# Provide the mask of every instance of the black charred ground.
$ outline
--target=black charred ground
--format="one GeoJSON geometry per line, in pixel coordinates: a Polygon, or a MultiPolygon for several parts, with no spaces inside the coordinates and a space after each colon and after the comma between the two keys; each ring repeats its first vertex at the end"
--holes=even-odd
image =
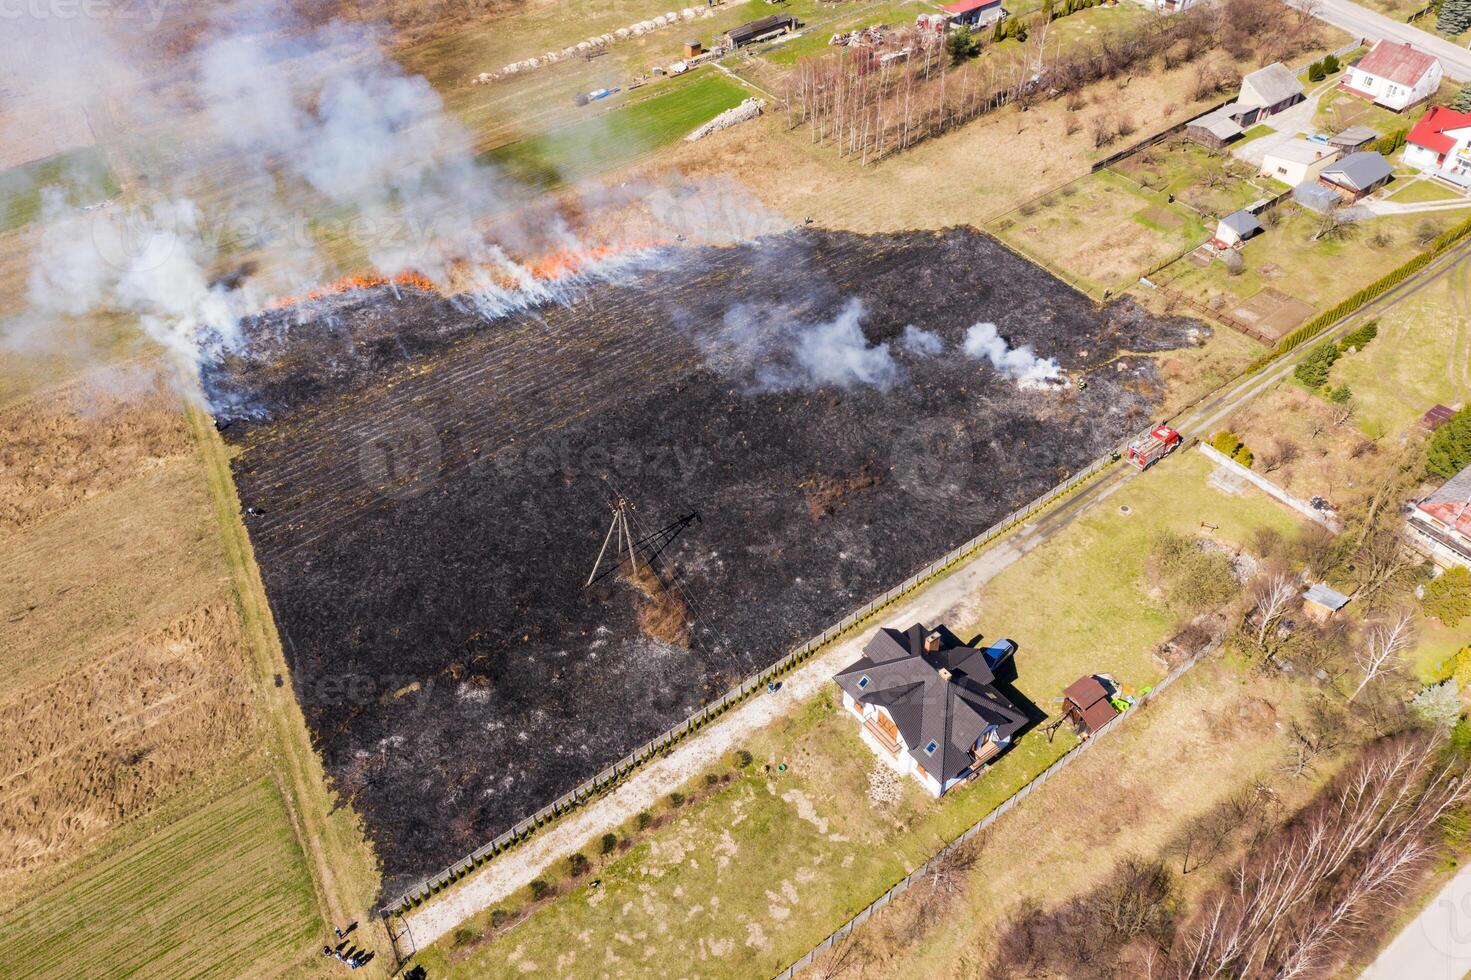
{"type": "Polygon", "coordinates": [[[248,524],[306,717],[338,788],[362,811],[383,863],[387,895],[459,858],[925,564],[1148,424],[1162,390],[1148,352],[1189,345],[1208,331],[1193,320],[1154,318],[1125,303],[1104,309],[975,231],[876,236],[800,231],[737,247],[671,253],[632,283],[589,287],[574,304],[489,323],[462,303],[387,287],[316,303],[311,313],[275,312],[247,324],[248,350],[208,369],[205,382],[240,452],[233,467],[248,524]],[[784,352],[711,342],[736,318],[813,323],[836,317],[854,295],[866,305],[861,327],[869,344],[891,342],[900,377],[887,388],[865,385],[763,390],[764,362],[784,352]],[[687,647],[654,639],[640,624],[649,599],[619,575],[584,588],[619,494],[631,503],[642,533],[698,512],[661,558],[692,621],[687,647]],[[967,327],[991,320],[1012,345],[1029,344],[1087,385],[1028,389],[960,351],[967,327]],[[897,345],[907,324],[937,333],[945,352],[916,357],[897,345]]]}

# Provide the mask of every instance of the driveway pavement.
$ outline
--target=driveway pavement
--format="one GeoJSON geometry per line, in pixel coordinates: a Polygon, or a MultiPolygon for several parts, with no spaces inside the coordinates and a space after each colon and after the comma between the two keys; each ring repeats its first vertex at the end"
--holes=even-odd
{"type": "Polygon", "coordinates": [[[1350,0],[1287,0],[1291,5],[1310,12],[1314,16],[1355,36],[1370,41],[1385,39],[1409,43],[1420,50],[1433,55],[1439,59],[1447,77],[1460,82],[1471,80],[1471,52],[1455,43],[1409,25],[1395,21],[1383,15],[1360,6],[1350,0]]]}
{"type": "Polygon", "coordinates": [[[1257,138],[1231,151],[1233,156],[1259,168],[1265,155],[1304,134],[1314,132],[1313,119],[1319,102],[1320,92],[1306,96],[1304,101],[1266,119],[1264,123],[1274,129],[1274,133],[1257,138]]]}
{"type": "Polygon", "coordinates": [[[1471,865],[1458,873],[1414,920],[1410,922],[1381,953],[1362,975],[1362,980],[1460,980],[1471,970],[1471,865]]]}

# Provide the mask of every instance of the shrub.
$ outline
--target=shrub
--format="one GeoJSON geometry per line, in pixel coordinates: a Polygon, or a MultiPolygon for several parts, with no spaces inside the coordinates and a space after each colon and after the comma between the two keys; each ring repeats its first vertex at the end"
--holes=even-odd
{"type": "Polygon", "coordinates": [[[586,874],[590,867],[589,859],[585,855],[580,852],[576,852],[567,858],[568,872],[572,877],[577,878],[586,874]]]}
{"type": "Polygon", "coordinates": [[[1339,58],[1334,54],[1329,54],[1322,59],[1321,64],[1325,75],[1330,75],[1335,73],[1340,70],[1341,64],[1339,58]]]}
{"type": "Polygon", "coordinates": [[[945,41],[946,49],[953,63],[963,62],[975,56],[979,49],[979,44],[968,26],[962,26],[947,36],[945,41]]]}
{"type": "Polygon", "coordinates": [[[1431,474],[1449,479],[1471,463],[1471,406],[1462,409],[1436,429],[1429,442],[1427,450],[1427,469],[1431,474]]]}
{"type": "Polygon", "coordinates": [[[641,811],[636,815],[635,822],[637,827],[640,831],[648,829],[652,821],[651,815],[646,811],[641,811]]]}
{"type": "Polygon", "coordinates": [[[1461,566],[1456,566],[1424,585],[1423,607],[1427,615],[1433,616],[1447,626],[1454,629],[1471,611],[1471,572],[1461,566]]]}
{"type": "Polygon", "coordinates": [[[552,891],[552,886],[542,878],[538,878],[531,881],[528,887],[534,900],[539,900],[549,895],[552,891]]]}
{"type": "Polygon", "coordinates": [[[735,752],[736,765],[740,768],[744,768],[749,767],[753,760],[752,754],[748,750],[740,749],[735,752]]]}
{"type": "Polygon", "coordinates": [[[712,787],[718,784],[720,780],[720,776],[713,772],[711,772],[706,774],[704,781],[707,787],[712,787]]]}
{"type": "Polygon", "coordinates": [[[497,929],[504,925],[512,916],[512,912],[506,909],[501,908],[497,908],[491,911],[490,920],[490,924],[493,929],[497,929]]]}
{"type": "Polygon", "coordinates": [[[1225,605],[1239,590],[1228,556],[1216,549],[1203,547],[1200,541],[1187,535],[1165,532],[1156,539],[1151,550],[1151,561],[1155,572],[1161,580],[1170,605],[1183,612],[1195,613],[1225,605]]]}
{"type": "Polygon", "coordinates": [[[468,944],[475,939],[475,935],[474,931],[467,927],[461,927],[454,930],[452,938],[453,945],[458,946],[463,946],[468,944]]]}
{"type": "Polygon", "coordinates": [[[1243,443],[1237,447],[1236,451],[1232,455],[1232,459],[1244,467],[1249,469],[1253,465],[1254,459],[1254,453],[1243,443]]]}
{"type": "Polygon", "coordinates": [[[1329,401],[1336,404],[1343,404],[1348,402],[1352,397],[1352,393],[1349,387],[1345,383],[1331,389],[1327,396],[1329,401]]]}
{"type": "Polygon", "coordinates": [[[1317,389],[1326,383],[1331,369],[1341,352],[1337,344],[1326,342],[1317,346],[1294,370],[1294,376],[1307,387],[1317,389]]]}
{"type": "Polygon", "coordinates": [[[1377,319],[1369,321],[1343,337],[1338,346],[1341,352],[1346,352],[1351,348],[1362,351],[1377,335],[1377,319]]]}
{"type": "Polygon", "coordinates": [[[1405,145],[1407,136],[1407,129],[1400,128],[1380,138],[1375,145],[1375,149],[1382,155],[1388,157],[1405,145]]]}
{"type": "Polygon", "coordinates": [[[677,809],[683,806],[686,800],[685,796],[679,792],[674,792],[670,794],[668,799],[671,807],[677,809]]]}
{"type": "Polygon", "coordinates": [[[1308,67],[1307,77],[1310,82],[1316,82],[1324,80],[1326,76],[1324,69],[1321,62],[1314,62],[1308,67]]]}
{"type": "Polygon", "coordinates": [[[1210,446],[1228,457],[1233,456],[1242,444],[1241,440],[1232,432],[1228,430],[1221,430],[1210,439],[1210,446]]]}
{"type": "Polygon", "coordinates": [[[1458,689],[1453,680],[1448,680],[1423,689],[1411,699],[1410,706],[1412,713],[1425,722],[1439,727],[1450,728],[1456,725],[1460,718],[1461,710],[1461,701],[1458,689]]]}
{"type": "Polygon", "coordinates": [[[600,843],[600,853],[605,856],[612,853],[616,849],[618,842],[618,838],[617,834],[609,832],[602,835],[600,843]]]}

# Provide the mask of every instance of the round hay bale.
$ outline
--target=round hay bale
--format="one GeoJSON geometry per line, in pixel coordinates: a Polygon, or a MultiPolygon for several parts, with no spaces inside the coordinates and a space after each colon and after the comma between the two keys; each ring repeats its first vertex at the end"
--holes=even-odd
{"type": "Polygon", "coordinates": [[[627,27],[618,28],[613,34],[619,39],[625,39],[631,35],[632,31],[627,27]]]}
{"type": "Polygon", "coordinates": [[[684,8],[681,12],[682,19],[687,20],[692,20],[697,16],[697,12],[695,8],[684,8]]]}

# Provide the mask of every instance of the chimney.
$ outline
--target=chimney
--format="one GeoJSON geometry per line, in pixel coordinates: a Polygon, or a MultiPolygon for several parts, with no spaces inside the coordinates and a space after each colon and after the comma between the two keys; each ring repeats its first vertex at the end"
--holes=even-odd
{"type": "Polygon", "coordinates": [[[942,681],[949,682],[952,676],[950,669],[945,668],[940,668],[938,671],[938,675],[942,681]]]}
{"type": "Polygon", "coordinates": [[[924,650],[927,652],[936,653],[940,651],[942,639],[941,634],[937,631],[932,631],[925,637],[924,644],[924,650]]]}

